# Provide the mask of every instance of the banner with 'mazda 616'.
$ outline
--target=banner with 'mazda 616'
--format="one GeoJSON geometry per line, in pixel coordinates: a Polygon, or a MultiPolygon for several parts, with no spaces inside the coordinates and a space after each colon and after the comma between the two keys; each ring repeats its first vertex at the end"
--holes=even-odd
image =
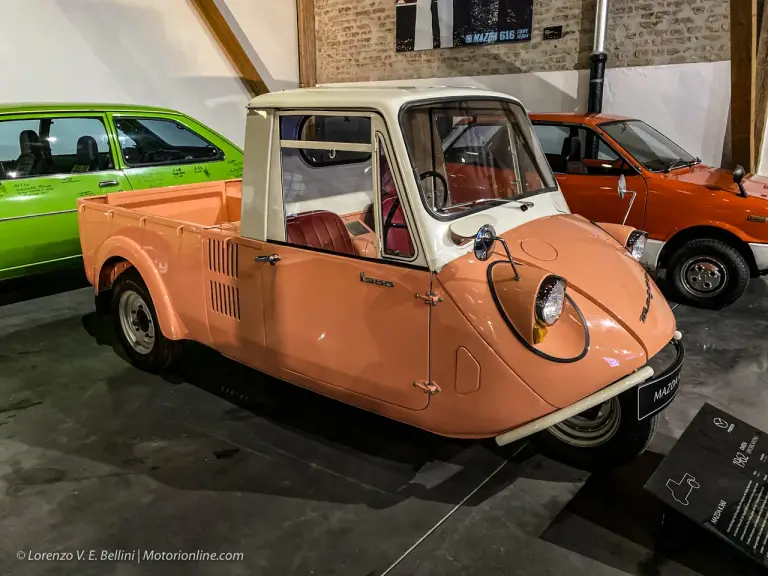
{"type": "Polygon", "coordinates": [[[524,42],[531,40],[531,34],[533,11],[533,0],[394,0],[396,4],[396,44],[397,52],[512,42],[524,42]]]}

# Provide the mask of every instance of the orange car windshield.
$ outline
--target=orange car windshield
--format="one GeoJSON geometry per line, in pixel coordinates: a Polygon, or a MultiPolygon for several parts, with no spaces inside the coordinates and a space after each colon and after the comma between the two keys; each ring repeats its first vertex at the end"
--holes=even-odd
{"type": "Polygon", "coordinates": [[[420,183],[420,191],[425,205],[438,219],[450,219],[516,199],[521,199],[557,189],[553,175],[534,137],[525,111],[516,104],[494,100],[449,100],[408,107],[403,114],[403,128],[413,168],[420,183]]]}
{"type": "Polygon", "coordinates": [[[600,128],[610,136],[649,171],[659,172],[696,163],[699,161],[668,138],[644,122],[636,120],[616,121],[600,124],[600,128]]]}

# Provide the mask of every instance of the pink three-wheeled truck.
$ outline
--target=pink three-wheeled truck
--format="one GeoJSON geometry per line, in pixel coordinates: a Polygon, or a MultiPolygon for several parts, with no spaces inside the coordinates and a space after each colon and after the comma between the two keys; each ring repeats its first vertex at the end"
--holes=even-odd
{"type": "Polygon", "coordinates": [[[532,434],[546,454],[587,469],[625,464],[647,448],[660,414],[677,393],[684,352],[671,309],[640,263],[647,234],[626,226],[595,223],[570,213],[521,104],[508,95],[472,89],[430,88],[321,88],[269,94],[255,98],[248,108],[244,179],[114,194],[79,200],[79,220],[86,271],[100,301],[110,303],[120,341],[135,364],[152,372],[166,368],[178,355],[182,340],[194,340],[274,377],[441,435],[466,438],[492,437],[502,446],[532,434]]]}

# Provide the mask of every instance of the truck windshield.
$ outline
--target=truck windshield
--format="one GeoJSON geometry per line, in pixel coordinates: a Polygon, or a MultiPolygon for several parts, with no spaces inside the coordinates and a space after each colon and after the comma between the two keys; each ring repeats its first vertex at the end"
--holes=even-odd
{"type": "Polygon", "coordinates": [[[605,123],[599,127],[612,138],[648,170],[656,172],[667,171],[676,167],[683,167],[699,161],[668,138],[644,122],[636,120],[605,123]]]}
{"type": "Polygon", "coordinates": [[[410,156],[425,206],[439,219],[451,219],[506,202],[533,196],[540,193],[557,190],[555,180],[535,137],[525,111],[515,103],[493,100],[450,100],[408,107],[403,114],[403,129],[410,156]]]}

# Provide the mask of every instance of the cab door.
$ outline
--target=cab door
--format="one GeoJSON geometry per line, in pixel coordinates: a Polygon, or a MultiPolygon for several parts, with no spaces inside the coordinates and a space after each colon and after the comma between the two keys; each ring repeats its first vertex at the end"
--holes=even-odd
{"type": "Polygon", "coordinates": [[[242,178],[242,151],[221,137],[190,118],[182,115],[163,115],[112,113],[111,120],[115,129],[120,149],[121,163],[133,189],[144,189],[238,178],[242,178]]]}
{"type": "Polygon", "coordinates": [[[81,253],[76,214],[76,200],[81,197],[129,189],[127,179],[116,166],[116,159],[107,131],[105,115],[96,113],[72,114],[56,114],[3,117],[0,121],[0,278],[19,276],[76,260],[81,253]]]}
{"type": "Polygon", "coordinates": [[[584,126],[557,124],[548,124],[537,122],[534,126],[539,139],[571,211],[596,222],[622,223],[630,205],[632,191],[636,194],[625,224],[642,229],[644,221],[647,190],[645,179],[627,163],[625,159],[594,131],[584,126]],[[618,185],[621,174],[625,176],[629,194],[622,199],[618,194],[618,185]]]}
{"type": "Polygon", "coordinates": [[[370,114],[359,113],[342,116],[318,113],[302,117],[297,124],[295,115],[280,116],[283,199],[269,198],[276,210],[270,209],[265,249],[249,266],[261,269],[267,349],[276,356],[277,365],[287,379],[293,372],[325,385],[333,396],[332,387],[412,410],[427,408],[430,398],[423,387],[429,379],[429,327],[431,307],[422,299],[430,287],[431,276],[413,232],[413,220],[401,189],[401,175],[395,169],[383,133],[375,130],[370,114]],[[287,125],[304,127],[296,134],[288,135],[287,125]],[[335,142],[320,142],[320,138],[333,138],[335,142]]]}

